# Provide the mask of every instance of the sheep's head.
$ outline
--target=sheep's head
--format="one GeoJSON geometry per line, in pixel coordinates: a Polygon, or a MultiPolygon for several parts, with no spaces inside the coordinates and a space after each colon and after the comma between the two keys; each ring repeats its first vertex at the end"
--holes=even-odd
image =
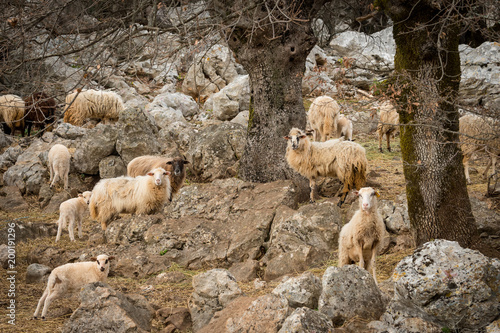
{"type": "Polygon", "coordinates": [[[156,168],[147,173],[147,175],[153,177],[154,183],[157,186],[161,186],[165,181],[169,181],[167,176],[170,175],[170,172],[162,168],[156,168]]]}
{"type": "Polygon", "coordinates": [[[88,205],[90,201],[92,193],[91,191],[87,191],[83,192],[84,193],[77,195],[80,197],[84,199],[86,204],[88,205]]]}
{"type": "Polygon", "coordinates": [[[185,165],[189,163],[191,163],[184,158],[180,158],[178,157],[173,159],[166,162],[167,167],[171,170],[172,170],[174,176],[178,176],[182,174],[184,171],[185,165]]]}
{"type": "Polygon", "coordinates": [[[296,128],[292,128],[289,133],[289,135],[284,137],[288,142],[288,147],[294,150],[295,150],[299,149],[301,141],[305,140],[309,140],[306,134],[301,130],[296,128]]]}
{"type": "Polygon", "coordinates": [[[109,267],[110,261],[114,259],[114,256],[100,255],[99,256],[91,258],[91,261],[96,261],[97,264],[101,272],[108,271],[109,271],[109,267]]]}
{"type": "Polygon", "coordinates": [[[377,207],[377,199],[380,195],[377,191],[370,187],[365,187],[360,189],[360,190],[355,192],[358,197],[359,195],[359,199],[360,209],[367,212],[377,207]]]}

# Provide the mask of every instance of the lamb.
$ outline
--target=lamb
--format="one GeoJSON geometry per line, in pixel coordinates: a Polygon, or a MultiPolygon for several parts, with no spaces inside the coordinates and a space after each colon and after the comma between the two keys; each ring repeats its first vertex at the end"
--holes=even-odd
{"type": "Polygon", "coordinates": [[[50,176],[49,182],[50,184],[50,188],[52,188],[58,180],[63,179],[64,183],[64,189],[68,189],[68,180],[70,168],[70,162],[71,156],[68,149],[64,145],[60,144],[56,144],[49,150],[48,157],[48,161],[50,176]]]}
{"type": "Polygon", "coordinates": [[[337,133],[336,137],[338,138],[343,136],[346,139],[350,141],[354,141],[352,140],[353,126],[351,120],[343,115],[344,114],[340,114],[337,121],[337,133]]]}
{"type": "Polygon", "coordinates": [[[178,192],[183,185],[186,177],[186,170],[185,165],[189,163],[185,158],[175,157],[177,158],[170,158],[158,156],[151,156],[147,155],[134,158],[127,166],[127,175],[130,177],[134,177],[147,174],[147,172],[157,167],[161,167],[170,172],[171,192],[169,199],[170,202],[174,194],[178,193],[178,192]]]}
{"type": "Polygon", "coordinates": [[[386,101],[381,104],[380,109],[380,113],[379,120],[377,128],[377,132],[379,140],[379,151],[383,153],[382,144],[383,135],[386,135],[387,145],[387,149],[390,153],[391,149],[390,144],[390,137],[394,135],[399,132],[399,115],[394,107],[390,101],[386,101]]]}
{"type": "Polygon", "coordinates": [[[58,242],[61,235],[62,229],[66,227],[67,222],[69,221],[68,228],[69,236],[71,241],[75,241],[74,234],[74,229],[75,221],[77,222],[78,230],[78,234],[79,238],[82,238],[82,220],[84,212],[87,210],[88,206],[92,193],[91,191],[85,191],[76,198],[69,199],[60,204],[60,209],[59,207],[60,214],[58,222],[58,229],[56,238],[56,242],[58,242]]]}
{"type": "Polygon", "coordinates": [[[102,119],[104,123],[111,123],[118,120],[119,112],[125,108],[121,97],[117,93],[109,91],[102,91],[90,89],[88,90],[79,92],[78,90],[67,95],[65,100],[66,104],[63,121],[76,126],[82,126],[87,118],[93,118],[102,119]]]}
{"type": "Polygon", "coordinates": [[[340,110],[340,107],[335,100],[328,96],[318,96],[312,103],[308,111],[307,116],[309,124],[312,130],[314,130],[314,141],[325,141],[337,134],[337,121],[340,110]]]}
{"type": "Polygon", "coordinates": [[[339,267],[353,263],[359,262],[359,267],[363,268],[372,274],[377,285],[376,270],[376,258],[380,251],[383,241],[387,234],[382,216],[378,211],[377,197],[381,195],[371,187],[365,187],[360,189],[357,193],[359,197],[359,208],[349,222],[343,226],[339,235],[339,267]]]}
{"type": "Polygon", "coordinates": [[[22,98],[16,95],[8,94],[10,95],[6,95],[0,96],[0,122],[3,122],[4,133],[14,135],[16,130],[17,129],[21,131],[21,135],[24,137],[25,122],[24,119],[24,110],[25,106],[24,102],[22,98]]]}
{"type": "Polygon", "coordinates": [[[350,189],[354,188],[359,189],[366,183],[367,163],[365,149],[360,145],[350,141],[343,141],[343,139],[334,139],[323,142],[311,142],[304,132],[296,128],[292,128],[289,133],[285,138],[288,142],[286,153],[286,159],[291,168],[310,180],[310,201],[314,202],[315,179],[318,177],[336,177],[342,182],[343,186],[339,191],[344,195],[338,204],[340,207],[345,200],[350,189]]]}
{"type": "Polygon", "coordinates": [[[125,176],[100,180],[95,186],[93,190],[89,206],[91,218],[100,222],[103,230],[106,230],[108,222],[112,220],[114,216],[120,213],[141,214],[151,214],[161,209],[166,199],[170,197],[171,193],[171,187],[169,177],[170,172],[160,168],[155,168],[149,172],[144,176],[138,176],[134,178],[125,176]]]}
{"type": "Polygon", "coordinates": [[[30,136],[32,125],[36,126],[43,130],[44,124],[46,128],[50,123],[54,121],[55,114],[56,110],[56,102],[54,98],[49,98],[47,94],[43,92],[38,92],[29,96],[24,99],[25,105],[24,118],[25,116],[25,123],[27,127],[27,135],[30,136]]]}
{"type": "Polygon", "coordinates": [[[87,284],[95,282],[106,282],[109,271],[109,266],[110,262],[115,257],[102,254],[96,257],[91,258],[92,261],[87,262],[69,263],[58,267],[53,270],[49,276],[47,286],[38,303],[36,310],[33,315],[34,319],[37,319],[40,309],[43,303],[43,309],[41,315],[44,320],[50,304],[54,300],[70,292],[78,291],[87,284]]]}
{"type": "Polygon", "coordinates": [[[500,121],[497,120],[490,117],[468,114],[463,116],[459,120],[459,127],[461,147],[463,154],[463,164],[467,182],[471,184],[468,165],[469,160],[476,151],[485,151],[489,156],[488,163],[483,173],[483,177],[487,177],[490,166],[493,166],[493,174],[495,174],[495,168],[497,157],[500,153],[500,121]]]}

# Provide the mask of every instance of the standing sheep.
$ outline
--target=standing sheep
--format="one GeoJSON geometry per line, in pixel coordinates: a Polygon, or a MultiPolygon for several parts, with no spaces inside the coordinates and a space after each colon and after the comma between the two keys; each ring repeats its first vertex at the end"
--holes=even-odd
{"type": "Polygon", "coordinates": [[[45,319],[49,306],[52,301],[65,295],[70,292],[74,292],[78,291],[87,284],[95,282],[106,282],[109,271],[109,262],[115,258],[112,256],[100,255],[95,258],[91,258],[92,261],[88,262],[69,263],[58,267],[53,270],[49,276],[46,288],[39,301],[35,312],[33,316],[36,320],[43,303],[42,319],[45,319]]]}
{"type": "Polygon", "coordinates": [[[124,176],[116,178],[103,179],[98,182],[93,189],[89,206],[91,218],[100,222],[103,230],[106,230],[108,222],[112,220],[114,216],[121,213],[138,214],[151,214],[161,209],[166,199],[170,197],[171,191],[170,181],[168,175],[171,173],[161,168],[155,168],[144,176],[138,176],[134,178],[124,176]]]}
{"type": "Polygon", "coordinates": [[[310,185],[310,201],[314,202],[315,179],[318,177],[336,177],[342,182],[343,186],[340,191],[344,196],[339,202],[340,207],[344,201],[350,189],[354,188],[359,189],[366,183],[366,176],[368,163],[366,158],[365,149],[358,144],[350,141],[343,141],[343,139],[335,139],[324,142],[311,142],[304,132],[296,128],[292,128],[288,136],[284,137],[288,142],[286,153],[286,160],[291,167],[305,177],[309,179],[310,185]]]}
{"type": "Polygon", "coordinates": [[[30,136],[32,126],[35,126],[41,129],[48,126],[52,122],[54,122],[54,120],[56,109],[56,102],[54,98],[49,98],[48,95],[43,92],[40,92],[32,94],[24,99],[25,105],[25,111],[24,115],[27,128],[27,135],[30,136]]]}
{"type": "Polygon", "coordinates": [[[66,104],[63,121],[76,126],[82,126],[87,119],[92,118],[102,119],[104,123],[111,123],[118,120],[119,114],[124,108],[122,98],[117,93],[109,91],[102,91],[90,89],[85,91],[80,92],[76,91],[67,95],[65,100],[66,104]]]}
{"type": "Polygon", "coordinates": [[[158,156],[153,156],[148,155],[135,158],[127,165],[127,175],[130,177],[135,177],[141,175],[146,175],[151,170],[155,168],[161,167],[170,172],[170,182],[172,190],[168,200],[171,201],[174,194],[178,192],[183,185],[186,177],[186,170],[185,165],[189,163],[185,158],[175,157],[177,158],[170,158],[158,156]]]}
{"type": "Polygon", "coordinates": [[[338,118],[337,125],[337,133],[336,137],[338,138],[343,136],[346,139],[350,141],[354,141],[352,140],[353,126],[351,120],[346,117],[345,115],[341,114],[340,114],[338,118]]]}
{"type": "Polygon", "coordinates": [[[494,119],[490,117],[467,114],[459,119],[460,142],[463,155],[463,161],[464,169],[467,181],[470,185],[471,182],[469,172],[468,163],[473,154],[478,151],[485,151],[489,156],[488,163],[483,173],[483,177],[487,177],[490,166],[493,166],[493,174],[495,174],[495,168],[497,157],[500,153],[500,121],[494,119]]]}
{"type": "Polygon", "coordinates": [[[307,114],[308,121],[312,130],[314,130],[314,141],[324,141],[334,137],[337,133],[337,121],[340,110],[340,107],[334,99],[328,96],[318,96],[312,103],[307,114]]]}
{"type": "Polygon", "coordinates": [[[370,187],[365,187],[360,189],[357,193],[359,197],[359,208],[349,222],[343,226],[339,235],[339,267],[353,263],[359,262],[359,267],[366,269],[373,277],[377,285],[376,270],[376,258],[380,251],[381,246],[386,235],[386,231],[382,216],[378,211],[377,197],[380,197],[379,193],[370,187]]]}
{"type": "Polygon", "coordinates": [[[68,149],[64,145],[60,144],[55,144],[49,151],[48,156],[48,160],[50,175],[49,183],[51,188],[53,187],[56,182],[60,179],[64,179],[64,189],[68,189],[68,180],[70,168],[70,162],[71,156],[68,149]]]}
{"type": "Polygon", "coordinates": [[[56,242],[58,242],[60,238],[63,228],[65,228],[68,222],[68,227],[69,237],[71,241],[75,241],[74,232],[74,228],[75,222],[77,222],[78,232],[79,239],[82,238],[82,221],[84,212],[88,209],[88,204],[89,204],[92,193],[91,191],[85,191],[76,198],[69,199],[60,204],[60,208],[59,209],[60,213],[58,223],[58,229],[56,238],[56,242]]]}
{"type": "Polygon", "coordinates": [[[24,131],[25,127],[24,114],[25,104],[21,97],[14,95],[11,94],[0,96],[0,121],[3,125],[4,133],[14,135],[17,128],[21,131],[21,134],[24,138],[24,131]]]}
{"type": "Polygon", "coordinates": [[[394,107],[390,101],[384,101],[380,107],[380,113],[379,120],[377,128],[377,132],[379,140],[379,151],[383,153],[382,144],[383,135],[386,135],[387,145],[387,149],[390,153],[391,149],[390,144],[390,137],[396,135],[399,131],[399,115],[394,107]]]}

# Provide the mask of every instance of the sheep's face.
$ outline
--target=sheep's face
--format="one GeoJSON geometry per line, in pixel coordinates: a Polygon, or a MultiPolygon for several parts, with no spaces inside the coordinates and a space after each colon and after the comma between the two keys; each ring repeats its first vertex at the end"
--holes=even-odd
{"type": "Polygon", "coordinates": [[[166,179],[169,174],[170,176],[170,172],[162,168],[156,168],[147,174],[148,176],[152,176],[153,178],[154,184],[157,186],[161,186],[168,179],[166,179]]]}
{"type": "Polygon", "coordinates": [[[369,211],[374,207],[376,207],[377,201],[377,199],[380,195],[377,191],[370,187],[364,187],[366,188],[362,188],[356,193],[359,197],[360,209],[364,211],[369,211]]]}
{"type": "Polygon", "coordinates": [[[167,162],[166,161],[167,166],[170,166],[169,169],[172,170],[174,176],[179,176],[183,173],[185,168],[185,164],[187,164],[190,162],[186,160],[180,158],[176,158],[172,160],[167,162]]]}
{"type": "Polygon", "coordinates": [[[84,192],[80,195],[78,196],[80,196],[84,199],[86,204],[88,205],[89,204],[92,193],[91,191],[86,191],[84,192]]]}
{"type": "Polygon", "coordinates": [[[109,267],[110,261],[114,259],[114,257],[112,256],[108,257],[107,255],[100,255],[96,257],[98,258],[91,258],[92,261],[96,261],[97,264],[101,272],[108,271],[109,271],[109,267]]]}
{"type": "Polygon", "coordinates": [[[299,149],[301,142],[302,141],[307,139],[307,135],[303,132],[300,130],[294,128],[290,131],[289,135],[284,137],[288,142],[288,147],[294,150],[295,150],[299,149]]]}

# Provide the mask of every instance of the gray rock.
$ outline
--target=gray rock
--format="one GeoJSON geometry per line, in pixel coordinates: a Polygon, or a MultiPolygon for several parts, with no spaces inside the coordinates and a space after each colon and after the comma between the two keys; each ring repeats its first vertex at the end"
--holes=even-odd
{"type": "Polygon", "coordinates": [[[12,141],[12,140],[9,136],[5,134],[1,128],[0,129],[0,150],[11,145],[12,141]]]}
{"type": "Polygon", "coordinates": [[[286,297],[290,306],[294,308],[307,307],[311,309],[316,309],[318,306],[318,301],[321,294],[322,288],[321,280],[313,274],[309,272],[306,272],[297,277],[293,277],[278,285],[272,292],[272,293],[286,297]]]}
{"type": "Polygon", "coordinates": [[[13,212],[26,211],[30,208],[23,198],[19,189],[15,186],[5,186],[0,189],[0,210],[8,212],[13,212]]]}
{"type": "Polygon", "coordinates": [[[0,170],[4,171],[16,163],[18,156],[22,154],[22,148],[19,146],[13,146],[8,148],[7,148],[4,153],[0,155],[0,170]]]}
{"type": "Polygon", "coordinates": [[[52,270],[53,269],[49,267],[41,264],[35,263],[29,265],[26,270],[26,283],[29,284],[42,282],[48,278],[48,276],[52,270]]]}
{"type": "MultiPolygon", "coordinates": [[[[152,103],[148,104],[145,110],[152,113],[163,110],[168,111],[175,113],[180,111],[180,116],[178,120],[185,119],[182,117],[191,117],[199,113],[199,107],[195,100],[190,96],[178,92],[174,93],[165,92],[160,94],[156,96],[152,103]]],[[[159,125],[160,127],[164,127],[159,125]]]]}
{"type": "Polygon", "coordinates": [[[405,232],[409,232],[411,227],[407,211],[407,205],[396,205],[394,202],[382,200],[379,205],[379,210],[384,220],[384,222],[388,230],[389,231],[396,234],[400,234],[405,232]]]}
{"type": "Polygon", "coordinates": [[[73,140],[78,139],[84,136],[88,130],[88,129],[77,126],[75,126],[71,124],[62,122],[57,126],[53,132],[56,135],[60,137],[65,139],[69,139],[73,140]]]}
{"type": "Polygon", "coordinates": [[[489,208],[487,203],[478,199],[473,196],[470,196],[470,200],[473,213],[475,218],[476,224],[480,233],[485,232],[490,235],[500,235],[500,226],[498,222],[500,219],[500,214],[494,210],[489,208]]]}
{"type": "MultiPolygon", "coordinates": [[[[16,243],[25,241],[29,239],[44,237],[55,237],[57,233],[57,224],[53,223],[27,222],[23,222],[18,220],[9,220],[15,224],[16,243]]],[[[7,233],[3,231],[0,235],[0,244],[7,244],[7,233]]]]}
{"type": "Polygon", "coordinates": [[[302,307],[296,309],[284,322],[281,328],[277,333],[299,333],[322,332],[333,332],[335,331],[330,319],[324,314],[306,307],[302,307]]]}
{"type": "Polygon", "coordinates": [[[72,198],[71,194],[69,192],[65,191],[60,191],[62,192],[56,193],[54,194],[47,205],[44,209],[44,213],[53,213],[58,212],[61,203],[72,198]]]}
{"type": "Polygon", "coordinates": [[[42,161],[39,157],[40,152],[36,153],[31,149],[26,151],[17,158],[16,164],[12,166],[4,173],[3,178],[6,186],[16,185],[23,194],[33,194],[37,195],[42,185],[48,177],[47,169],[42,165],[42,161]]]}
{"type": "Polygon", "coordinates": [[[74,165],[77,171],[86,174],[97,175],[99,172],[99,164],[101,160],[110,155],[116,151],[116,143],[118,135],[118,131],[114,125],[105,125],[101,123],[92,129],[87,130],[86,134],[78,141],[73,158],[74,165]]]}
{"type": "Polygon", "coordinates": [[[245,128],[249,127],[248,126],[249,116],[249,111],[240,111],[231,121],[232,123],[236,123],[241,125],[245,128]]]}
{"type": "Polygon", "coordinates": [[[486,327],[486,333],[500,333],[500,319],[498,319],[486,327]]]}
{"type": "MultiPolygon", "coordinates": [[[[5,244],[0,244],[0,265],[2,268],[7,270],[9,266],[9,249],[7,245],[5,244]]],[[[11,257],[12,255],[12,259],[15,259],[15,252],[14,248],[10,251],[12,252],[11,257]]]]}
{"type": "Polygon", "coordinates": [[[106,178],[113,178],[126,175],[127,173],[127,168],[123,161],[120,157],[115,155],[110,156],[106,157],[99,162],[99,175],[101,179],[106,178]]]}
{"type": "Polygon", "coordinates": [[[204,109],[211,108],[214,116],[220,120],[231,120],[240,112],[249,110],[250,96],[250,89],[249,76],[245,75],[234,78],[233,81],[218,92],[212,95],[207,101],[204,109]]]}
{"type": "Polygon", "coordinates": [[[242,282],[249,282],[256,279],[258,275],[258,272],[263,268],[259,265],[259,261],[250,259],[243,262],[235,263],[229,268],[229,272],[235,277],[237,281],[242,282]]]}
{"type": "Polygon", "coordinates": [[[40,189],[38,196],[38,201],[40,204],[40,208],[45,208],[49,203],[51,199],[54,194],[54,190],[52,189],[48,183],[44,183],[40,189]]]}
{"type": "Polygon", "coordinates": [[[186,152],[189,148],[197,135],[199,131],[194,129],[191,124],[184,121],[176,121],[159,131],[159,136],[162,140],[162,147],[172,147],[169,149],[173,150],[178,149],[183,152],[186,152]]]}

